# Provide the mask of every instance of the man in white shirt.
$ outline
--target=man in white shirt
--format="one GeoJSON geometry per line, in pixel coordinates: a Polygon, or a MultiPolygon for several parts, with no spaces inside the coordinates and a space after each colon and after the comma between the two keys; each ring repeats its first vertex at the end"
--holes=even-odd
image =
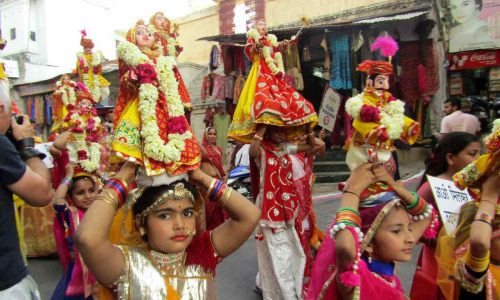
{"type": "Polygon", "coordinates": [[[443,111],[446,116],[442,119],[440,133],[441,137],[448,133],[458,131],[463,132],[467,132],[473,134],[479,134],[481,130],[481,126],[479,120],[473,115],[461,112],[461,103],[459,99],[449,99],[444,102],[443,107],[443,111]]]}

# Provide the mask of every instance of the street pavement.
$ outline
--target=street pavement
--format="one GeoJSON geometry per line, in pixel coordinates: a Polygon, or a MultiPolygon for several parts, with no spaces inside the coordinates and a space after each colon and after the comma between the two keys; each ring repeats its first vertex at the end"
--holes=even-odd
{"type": "MultiPolygon", "coordinates": [[[[229,299],[248,300],[261,299],[260,295],[254,291],[255,285],[255,279],[257,272],[257,262],[254,236],[251,236],[240,249],[220,263],[217,269],[217,289],[218,299],[224,300],[229,299]]],[[[39,286],[40,291],[43,300],[49,299],[62,273],[62,269],[57,258],[44,258],[42,259],[29,259],[29,265],[31,274],[39,286]]],[[[321,229],[325,230],[335,212],[339,208],[340,201],[328,199],[328,197],[324,197],[314,201],[314,209],[316,213],[318,224],[321,229]]],[[[421,247],[415,247],[413,254],[413,258],[411,262],[407,263],[401,263],[396,266],[397,273],[407,294],[409,293],[417,259],[421,247]]],[[[336,192],[336,184],[327,185],[324,184],[314,187],[314,195],[336,192]]],[[[423,168],[421,163],[415,163],[407,166],[401,166],[403,176],[408,176],[423,168]]]]}

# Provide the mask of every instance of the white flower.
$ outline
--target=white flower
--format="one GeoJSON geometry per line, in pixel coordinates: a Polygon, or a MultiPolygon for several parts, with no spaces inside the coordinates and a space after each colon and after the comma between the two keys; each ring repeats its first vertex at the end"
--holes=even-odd
{"type": "Polygon", "coordinates": [[[181,152],[185,150],[185,140],[190,139],[193,135],[188,131],[182,134],[169,134],[167,143],[164,142],[159,135],[160,130],[158,126],[156,111],[156,106],[160,91],[164,93],[167,101],[167,109],[169,118],[184,115],[184,108],[178,90],[178,84],[173,69],[176,63],[174,58],[170,57],[160,56],[157,61],[156,65],[135,45],[129,42],[123,42],[117,47],[118,57],[123,60],[126,64],[134,67],[140,64],[149,64],[154,66],[157,74],[159,86],[158,88],[151,84],[145,83],[141,84],[139,88],[139,110],[142,122],[141,133],[144,143],[144,154],[148,157],[161,162],[168,163],[181,160],[181,152]]]}
{"type": "Polygon", "coordinates": [[[362,94],[360,94],[356,96],[351,98],[346,102],[345,107],[347,113],[353,118],[355,118],[359,116],[363,103],[362,94]]]}

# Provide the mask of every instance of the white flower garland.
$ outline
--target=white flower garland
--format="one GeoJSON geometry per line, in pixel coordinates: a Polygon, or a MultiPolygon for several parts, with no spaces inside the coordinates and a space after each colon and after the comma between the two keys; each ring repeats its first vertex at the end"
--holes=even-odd
{"type": "MultiPolygon", "coordinates": [[[[274,53],[274,59],[271,54],[272,47],[275,47],[277,47],[279,44],[276,36],[272,34],[268,34],[266,38],[272,46],[271,47],[265,46],[262,49],[262,54],[267,65],[274,75],[279,72],[284,72],[284,66],[282,57],[281,52],[278,51],[274,53]]],[[[250,29],[247,33],[247,38],[253,39],[257,44],[261,37],[256,29],[250,29]]]]}
{"type": "Polygon", "coordinates": [[[175,60],[171,57],[160,56],[155,66],[151,61],[137,46],[129,42],[123,42],[117,47],[118,57],[124,61],[127,65],[135,67],[140,64],[149,64],[155,67],[160,87],[158,88],[148,83],[144,83],[139,86],[139,108],[142,124],[141,135],[144,139],[144,153],[149,157],[155,160],[167,163],[180,160],[182,152],[185,148],[185,140],[191,138],[193,134],[188,130],[182,134],[168,134],[168,143],[165,144],[159,135],[159,128],[157,122],[157,117],[155,111],[159,93],[158,89],[166,94],[168,112],[170,117],[176,117],[184,114],[184,109],[178,91],[178,84],[172,69],[175,64],[175,60]]]}
{"type": "Polygon", "coordinates": [[[380,112],[380,123],[386,127],[389,138],[393,140],[400,138],[403,131],[404,123],[404,104],[401,100],[396,100],[390,102],[383,107],[380,112]]]}
{"type": "MultiPolygon", "coordinates": [[[[394,140],[400,138],[403,131],[404,123],[404,103],[400,100],[396,100],[388,103],[383,107],[379,108],[380,112],[380,124],[387,129],[387,133],[390,139],[394,140]]],[[[349,99],[346,103],[345,107],[346,111],[351,117],[355,118],[359,118],[361,109],[363,105],[363,93],[349,99]]]]}
{"type": "Polygon", "coordinates": [[[359,94],[351,98],[346,102],[345,107],[346,111],[350,116],[354,118],[359,116],[363,103],[362,94],[359,94]]]}
{"type": "Polygon", "coordinates": [[[68,144],[69,158],[73,161],[77,162],[83,169],[85,171],[91,173],[97,170],[99,166],[101,155],[101,145],[98,143],[85,141],[85,134],[79,133],[72,133],[72,135],[74,140],[68,144]],[[87,152],[87,159],[81,160],[78,159],[78,151],[82,150],[87,152]]]}
{"type": "Polygon", "coordinates": [[[73,85],[73,86],[69,85],[62,85],[61,81],[56,82],[56,84],[58,88],[56,92],[61,93],[61,99],[64,105],[67,106],[70,104],[75,105],[76,101],[76,95],[73,87],[77,85],[72,81],[69,83],[73,85]]]}
{"type": "Polygon", "coordinates": [[[83,60],[84,66],[89,68],[93,75],[93,81],[91,84],[88,73],[83,73],[83,77],[82,80],[84,84],[90,91],[93,97],[94,101],[98,102],[100,99],[100,83],[98,74],[93,74],[92,68],[101,65],[101,60],[102,54],[99,50],[98,52],[92,54],[92,59],[90,65],[88,64],[83,52],[77,52],[78,63],[83,60]]]}

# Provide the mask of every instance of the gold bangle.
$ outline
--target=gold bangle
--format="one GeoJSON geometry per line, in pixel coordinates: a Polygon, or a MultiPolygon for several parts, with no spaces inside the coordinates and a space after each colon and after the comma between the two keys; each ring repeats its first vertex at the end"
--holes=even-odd
{"type": "Polygon", "coordinates": [[[113,192],[109,190],[103,190],[99,196],[96,199],[104,202],[111,206],[114,210],[115,212],[118,210],[118,206],[119,202],[118,198],[114,196],[114,192],[113,192]]]}
{"type": "Polygon", "coordinates": [[[217,181],[215,178],[212,178],[212,180],[207,191],[207,195],[210,195],[211,191],[212,191],[217,181]]]}
{"type": "Polygon", "coordinates": [[[473,271],[478,273],[482,272],[488,268],[490,259],[490,252],[488,251],[484,257],[478,258],[474,257],[470,252],[470,249],[466,254],[464,260],[465,264],[473,271]]]}
{"type": "Polygon", "coordinates": [[[489,203],[496,207],[497,205],[498,204],[494,202],[486,199],[483,199],[479,201],[482,202],[480,203],[485,202],[489,203]]]}
{"type": "Polygon", "coordinates": [[[255,133],[253,138],[258,140],[261,141],[263,140],[263,137],[256,134],[255,133]]]}
{"type": "Polygon", "coordinates": [[[233,190],[232,188],[228,187],[227,187],[224,192],[220,200],[219,199],[219,204],[220,206],[225,207],[226,204],[229,199],[230,196],[233,190]]]}

